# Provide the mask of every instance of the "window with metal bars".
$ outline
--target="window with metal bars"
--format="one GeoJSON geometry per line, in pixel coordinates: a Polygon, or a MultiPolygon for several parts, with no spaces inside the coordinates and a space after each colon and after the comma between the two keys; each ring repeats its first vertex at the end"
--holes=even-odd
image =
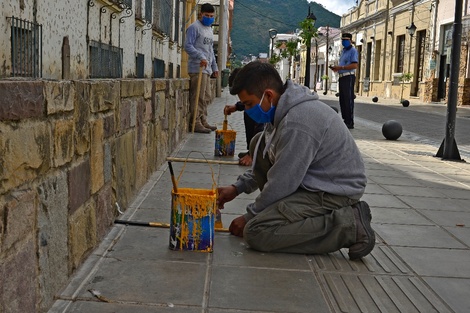
{"type": "Polygon", "coordinates": [[[42,25],[14,17],[7,18],[11,23],[11,77],[31,77],[35,78],[42,77],[42,25]]]}
{"type": "Polygon", "coordinates": [[[173,8],[172,1],[168,0],[153,0],[154,6],[154,11],[153,26],[155,30],[167,36],[171,36],[171,22],[173,14],[172,10],[173,8]]]}
{"type": "Polygon", "coordinates": [[[156,78],[165,78],[165,64],[164,60],[154,58],[153,63],[153,77],[156,78]]]}
{"type": "Polygon", "coordinates": [[[136,58],[136,77],[139,78],[144,78],[145,72],[144,62],[145,60],[144,54],[137,53],[136,58]]]}
{"type": "Polygon", "coordinates": [[[405,35],[402,35],[397,37],[397,48],[396,61],[396,65],[395,72],[398,73],[403,73],[404,71],[404,67],[405,47],[405,35]]]}
{"type": "Polygon", "coordinates": [[[89,72],[90,78],[122,78],[122,48],[111,46],[107,44],[94,41],[90,41],[89,50],[90,59],[89,64],[89,72]]]}

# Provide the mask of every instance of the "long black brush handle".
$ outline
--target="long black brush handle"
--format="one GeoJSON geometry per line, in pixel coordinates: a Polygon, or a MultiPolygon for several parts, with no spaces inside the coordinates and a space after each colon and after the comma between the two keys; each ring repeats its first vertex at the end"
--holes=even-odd
{"type": "Polygon", "coordinates": [[[169,161],[168,160],[168,164],[170,172],[172,182],[173,186],[174,193],[177,193],[178,192],[177,187],[176,179],[175,178],[174,173],[171,162],[169,161]]]}

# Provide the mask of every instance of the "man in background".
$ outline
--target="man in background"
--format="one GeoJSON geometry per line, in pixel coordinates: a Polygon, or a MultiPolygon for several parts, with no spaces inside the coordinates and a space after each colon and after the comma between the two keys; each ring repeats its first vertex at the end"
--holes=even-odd
{"type": "Polygon", "coordinates": [[[210,77],[218,77],[218,69],[213,49],[213,32],[211,26],[214,21],[215,10],[213,5],[206,3],[201,6],[199,18],[186,29],[186,37],[184,47],[189,57],[188,62],[188,71],[190,78],[190,100],[191,124],[194,119],[194,114],[196,114],[196,122],[194,131],[200,133],[209,133],[218,127],[210,125],[207,121],[207,107],[211,98],[210,87],[210,77]],[[203,69],[199,97],[198,106],[196,109],[196,98],[198,85],[199,71],[202,66],[203,69]]]}
{"type": "Polygon", "coordinates": [[[342,33],[342,41],[343,49],[338,66],[331,66],[331,69],[339,74],[339,98],[342,117],[344,122],[349,129],[354,129],[354,99],[355,71],[358,65],[358,51],[353,47],[352,40],[352,35],[349,33],[342,33]]]}

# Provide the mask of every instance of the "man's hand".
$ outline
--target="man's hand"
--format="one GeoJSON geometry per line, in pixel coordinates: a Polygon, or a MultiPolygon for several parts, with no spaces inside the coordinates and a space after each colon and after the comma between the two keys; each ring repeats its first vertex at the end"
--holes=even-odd
{"type": "Polygon", "coordinates": [[[235,187],[233,186],[227,186],[223,187],[219,187],[218,189],[218,193],[217,202],[218,209],[223,209],[225,203],[230,201],[234,199],[237,195],[237,191],[235,187]]]}
{"type": "Polygon", "coordinates": [[[243,215],[234,219],[231,223],[229,227],[229,230],[231,234],[239,237],[243,237],[243,233],[245,226],[247,223],[244,216],[243,215]]]}
{"type": "Polygon", "coordinates": [[[219,74],[219,72],[218,71],[214,71],[212,74],[213,79],[214,78],[217,78],[219,74]]]}
{"type": "Polygon", "coordinates": [[[200,67],[205,67],[203,68],[207,67],[208,63],[208,61],[204,59],[200,61],[200,67]]]}
{"type": "Polygon", "coordinates": [[[236,111],[236,105],[226,105],[224,108],[224,114],[229,115],[234,112],[236,111]]]}

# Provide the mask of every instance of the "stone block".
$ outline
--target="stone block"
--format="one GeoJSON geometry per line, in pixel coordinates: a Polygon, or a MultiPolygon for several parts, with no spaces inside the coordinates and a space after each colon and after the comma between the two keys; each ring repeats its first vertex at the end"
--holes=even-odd
{"type": "Polygon", "coordinates": [[[139,98],[124,98],[126,99],[122,99],[119,112],[120,121],[119,122],[120,132],[122,132],[136,125],[136,115],[137,105],[139,101],[139,98]]]}
{"type": "Polygon", "coordinates": [[[75,144],[75,150],[78,155],[83,155],[89,151],[90,137],[90,129],[89,125],[90,113],[90,82],[82,81],[76,81],[75,84],[75,104],[74,119],[75,123],[74,127],[75,133],[74,137],[76,141],[75,144]]]}
{"type": "Polygon", "coordinates": [[[151,121],[153,116],[152,101],[147,99],[148,100],[144,100],[144,106],[145,106],[144,110],[145,110],[143,122],[147,122],[151,121]]]}
{"type": "Polygon", "coordinates": [[[90,83],[90,108],[93,113],[101,112],[116,108],[118,106],[120,99],[120,85],[119,81],[110,80],[100,81],[90,83]]]}
{"type": "Polygon", "coordinates": [[[121,98],[131,97],[138,96],[143,97],[144,95],[144,80],[133,79],[131,80],[121,80],[121,98]]]}
{"type": "Polygon", "coordinates": [[[74,129],[73,131],[74,124],[73,120],[57,120],[54,125],[53,134],[53,148],[52,163],[54,167],[59,167],[71,161],[73,157],[74,149],[74,139],[73,141],[74,129]]]}
{"type": "Polygon", "coordinates": [[[108,138],[114,135],[115,131],[115,117],[114,113],[103,117],[104,125],[103,124],[104,130],[104,138],[108,138]]]}
{"type": "Polygon", "coordinates": [[[0,84],[0,120],[14,120],[16,121],[31,118],[43,117],[45,113],[45,102],[43,90],[43,81],[2,81],[0,84]]]}
{"type": "Polygon", "coordinates": [[[165,79],[157,79],[154,81],[155,85],[155,92],[164,91],[167,89],[167,80],[165,79]]]}
{"type": "Polygon", "coordinates": [[[104,145],[104,183],[106,184],[110,182],[111,182],[112,176],[112,157],[111,146],[107,141],[104,145]]]}
{"type": "Polygon", "coordinates": [[[26,190],[24,191],[16,191],[11,193],[6,199],[4,215],[4,222],[5,222],[3,235],[2,248],[2,252],[10,249],[15,245],[23,241],[27,238],[35,235],[35,226],[37,206],[37,200],[35,192],[31,190],[26,190]]]}
{"type": "Polygon", "coordinates": [[[164,118],[166,110],[166,97],[165,92],[161,91],[159,92],[157,92],[155,96],[155,109],[154,107],[155,113],[155,117],[156,119],[160,119],[164,118]]]}
{"type": "Polygon", "coordinates": [[[96,232],[96,218],[95,205],[94,201],[91,201],[85,205],[84,205],[71,214],[69,218],[69,272],[71,273],[75,271],[86,257],[90,253],[97,243],[96,232]]]}
{"type": "Polygon", "coordinates": [[[135,132],[128,132],[116,139],[112,154],[115,160],[114,169],[114,177],[113,181],[115,184],[114,188],[116,193],[116,197],[119,204],[124,209],[129,203],[136,189],[136,171],[135,138],[135,132]]]}
{"type": "Polygon", "coordinates": [[[0,312],[5,313],[30,312],[39,312],[37,305],[38,297],[37,283],[38,272],[36,262],[36,248],[33,236],[29,236],[28,240],[0,263],[0,275],[1,279],[0,290],[0,312]]]}
{"type": "Polygon", "coordinates": [[[0,123],[0,193],[3,193],[26,182],[30,181],[43,174],[49,170],[51,161],[50,149],[51,135],[46,123],[39,122],[21,123],[14,128],[0,123]]]}
{"type": "Polygon", "coordinates": [[[104,157],[103,136],[104,130],[103,125],[104,123],[102,119],[99,119],[92,122],[91,141],[90,153],[91,177],[91,194],[96,193],[104,184],[104,157]]]}
{"type": "Polygon", "coordinates": [[[106,185],[101,189],[97,195],[96,200],[96,223],[97,239],[102,240],[108,232],[109,228],[113,225],[116,215],[115,200],[111,186],[112,185],[106,185]]]}
{"type": "Polygon", "coordinates": [[[146,148],[139,151],[137,151],[136,158],[137,156],[136,169],[136,188],[139,189],[147,182],[149,176],[148,163],[147,154],[147,150],[146,148]]]}
{"type": "Polygon", "coordinates": [[[52,304],[54,296],[67,282],[68,276],[68,215],[67,207],[68,201],[67,176],[65,172],[60,172],[55,176],[49,177],[37,187],[37,192],[39,196],[38,219],[37,225],[38,229],[37,245],[38,245],[39,266],[40,304],[41,312],[45,312],[52,304]]]}
{"type": "Polygon", "coordinates": [[[149,79],[146,79],[144,82],[144,99],[148,100],[151,99],[152,95],[153,81],[149,79]]]}
{"type": "Polygon", "coordinates": [[[149,174],[153,172],[158,168],[157,164],[158,144],[159,144],[156,131],[156,127],[155,124],[148,124],[150,125],[146,128],[147,134],[147,153],[148,157],[147,157],[149,169],[149,174]]]}
{"type": "Polygon", "coordinates": [[[61,81],[57,82],[53,81],[44,81],[44,90],[45,98],[47,109],[47,114],[49,115],[64,112],[68,112],[74,110],[74,105],[75,91],[73,83],[70,81],[61,81]]]}
{"type": "Polygon", "coordinates": [[[138,99],[141,100],[137,102],[136,109],[136,129],[137,139],[136,146],[137,150],[141,150],[146,143],[145,144],[144,126],[144,122],[145,110],[146,108],[144,104],[143,99],[138,99]]]}
{"type": "Polygon", "coordinates": [[[69,203],[68,202],[69,213],[72,214],[90,198],[90,161],[86,160],[75,166],[71,168],[68,173],[68,181],[69,203]]]}

